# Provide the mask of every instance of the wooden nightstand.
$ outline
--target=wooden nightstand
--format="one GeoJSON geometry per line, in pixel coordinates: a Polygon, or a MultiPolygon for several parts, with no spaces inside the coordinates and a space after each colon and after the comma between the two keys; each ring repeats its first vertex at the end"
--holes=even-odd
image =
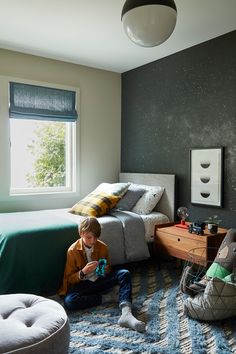
{"type": "Polygon", "coordinates": [[[176,227],[174,223],[155,225],[154,241],[155,243],[155,248],[157,256],[163,254],[175,257],[177,258],[206,266],[208,261],[213,261],[216,255],[218,249],[222,241],[226,234],[227,230],[219,227],[217,234],[211,234],[208,230],[204,230],[204,235],[197,235],[193,233],[192,234],[188,232],[188,229],[184,229],[176,227]],[[195,249],[191,252],[189,251],[195,249]]]}

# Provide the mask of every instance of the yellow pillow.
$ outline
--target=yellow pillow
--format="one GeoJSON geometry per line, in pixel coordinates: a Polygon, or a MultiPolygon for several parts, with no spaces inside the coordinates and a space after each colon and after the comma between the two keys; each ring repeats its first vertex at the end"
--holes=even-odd
{"type": "Polygon", "coordinates": [[[99,217],[106,214],[109,210],[115,206],[121,198],[120,196],[116,196],[112,194],[108,194],[103,192],[92,192],[73,206],[71,210],[69,211],[70,213],[85,216],[90,216],[99,217]]]}

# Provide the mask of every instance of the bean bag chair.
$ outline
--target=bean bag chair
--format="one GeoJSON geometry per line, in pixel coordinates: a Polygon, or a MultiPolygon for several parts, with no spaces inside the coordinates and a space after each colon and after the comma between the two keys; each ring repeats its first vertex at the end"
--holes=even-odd
{"type": "MultiPolygon", "coordinates": [[[[236,284],[232,282],[226,282],[225,279],[213,278],[208,281],[204,292],[200,292],[193,297],[188,297],[184,302],[184,310],[187,315],[195,319],[206,321],[211,321],[225,319],[236,315],[236,284]]],[[[228,280],[234,280],[236,276],[232,275],[233,276],[228,276],[228,280]]]]}

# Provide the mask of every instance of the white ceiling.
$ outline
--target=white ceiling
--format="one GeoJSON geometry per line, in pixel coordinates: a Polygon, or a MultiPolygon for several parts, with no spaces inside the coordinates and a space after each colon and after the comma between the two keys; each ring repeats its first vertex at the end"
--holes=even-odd
{"type": "Polygon", "coordinates": [[[236,29],[236,0],[175,0],[178,13],[176,28],[170,38],[162,44],[153,48],[145,48],[135,45],[126,37],[120,20],[122,8],[125,0],[0,0],[0,47],[21,52],[94,67],[121,73],[166,56],[236,29]]]}

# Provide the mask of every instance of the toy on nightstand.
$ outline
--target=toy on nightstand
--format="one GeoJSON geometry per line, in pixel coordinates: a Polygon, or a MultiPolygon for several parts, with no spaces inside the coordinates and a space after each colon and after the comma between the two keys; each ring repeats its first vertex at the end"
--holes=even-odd
{"type": "Polygon", "coordinates": [[[205,225],[205,223],[203,222],[196,222],[189,224],[188,228],[190,233],[194,233],[198,235],[204,235],[205,225]]]}
{"type": "Polygon", "coordinates": [[[107,260],[102,258],[100,259],[99,259],[97,268],[96,269],[96,274],[100,277],[104,277],[105,275],[105,268],[107,264],[107,260]]]}

